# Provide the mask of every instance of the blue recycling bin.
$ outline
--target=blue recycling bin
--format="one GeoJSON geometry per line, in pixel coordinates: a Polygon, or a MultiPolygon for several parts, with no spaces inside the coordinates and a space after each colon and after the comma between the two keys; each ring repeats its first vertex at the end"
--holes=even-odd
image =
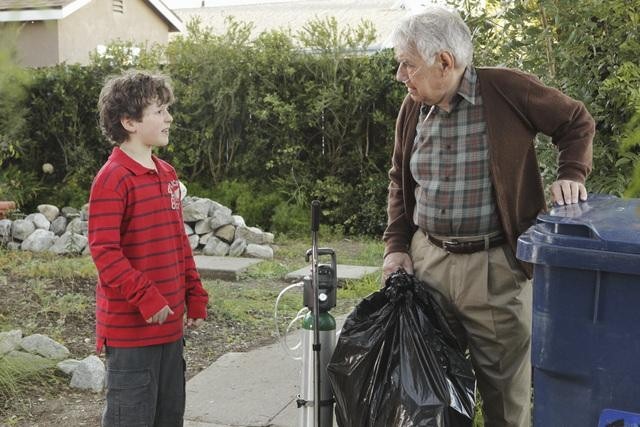
{"type": "Polygon", "coordinates": [[[535,427],[596,427],[601,413],[605,408],[640,413],[640,199],[621,199],[611,196],[590,195],[589,200],[578,204],[554,208],[547,214],[538,215],[537,223],[518,239],[517,258],[534,264],[532,354],[534,391],[533,418],[535,427]]]}

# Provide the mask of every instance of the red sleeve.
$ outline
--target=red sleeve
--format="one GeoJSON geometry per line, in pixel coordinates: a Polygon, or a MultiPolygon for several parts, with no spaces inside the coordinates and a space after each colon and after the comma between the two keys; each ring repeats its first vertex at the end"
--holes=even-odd
{"type": "Polygon", "coordinates": [[[186,291],[185,300],[187,308],[187,317],[191,319],[205,319],[207,316],[207,311],[208,295],[207,291],[203,288],[199,274],[196,268],[188,238],[183,230],[184,261],[185,271],[185,279],[186,291]]]}
{"type": "Polygon", "coordinates": [[[168,304],[167,300],[163,297],[151,280],[146,277],[144,273],[134,269],[123,253],[120,240],[120,230],[125,210],[126,195],[121,194],[117,191],[105,188],[102,182],[96,180],[91,191],[89,207],[89,244],[92,257],[98,272],[100,286],[117,289],[122,296],[130,304],[137,307],[144,319],[150,318],[168,304]]]}

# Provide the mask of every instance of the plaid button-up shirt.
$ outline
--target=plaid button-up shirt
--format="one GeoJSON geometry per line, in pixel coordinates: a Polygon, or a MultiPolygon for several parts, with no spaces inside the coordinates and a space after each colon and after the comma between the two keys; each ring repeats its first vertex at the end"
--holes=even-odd
{"type": "Polygon", "coordinates": [[[416,225],[430,234],[437,236],[473,236],[490,234],[501,230],[490,175],[486,125],[476,72],[470,65],[466,69],[449,113],[434,106],[421,108],[410,166],[412,175],[418,184],[415,189],[416,203],[414,218],[416,225]]]}

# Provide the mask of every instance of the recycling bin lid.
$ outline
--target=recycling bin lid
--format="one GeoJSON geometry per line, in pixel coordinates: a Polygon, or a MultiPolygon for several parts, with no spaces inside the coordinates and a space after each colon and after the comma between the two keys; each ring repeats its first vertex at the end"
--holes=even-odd
{"type": "Polygon", "coordinates": [[[539,215],[536,223],[518,239],[517,258],[535,264],[561,265],[568,267],[595,269],[629,272],[640,275],[640,199],[621,199],[614,196],[590,194],[587,201],[575,204],[555,207],[547,214],[539,215]]]}

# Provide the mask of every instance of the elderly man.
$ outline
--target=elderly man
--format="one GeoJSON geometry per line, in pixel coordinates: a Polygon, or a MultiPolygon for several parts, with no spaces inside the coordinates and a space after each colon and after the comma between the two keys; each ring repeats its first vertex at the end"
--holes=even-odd
{"type": "Polygon", "coordinates": [[[591,169],[594,122],[583,104],[542,83],[535,77],[516,70],[500,68],[475,68],[472,64],[473,48],[469,29],[456,12],[434,7],[400,22],[392,37],[399,66],[395,78],[407,87],[408,93],[398,115],[388,197],[388,225],[384,235],[385,246],[384,275],[401,268],[432,284],[443,296],[452,325],[469,351],[476,375],[487,427],[521,427],[530,425],[530,404],[531,266],[517,261],[514,255],[517,239],[547,207],[534,148],[534,139],[538,131],[550,136],[559,150],[557,178],[551,188],[552,201],[558,204],[571,204],[587,198],[584,182],[591,169]]]}

